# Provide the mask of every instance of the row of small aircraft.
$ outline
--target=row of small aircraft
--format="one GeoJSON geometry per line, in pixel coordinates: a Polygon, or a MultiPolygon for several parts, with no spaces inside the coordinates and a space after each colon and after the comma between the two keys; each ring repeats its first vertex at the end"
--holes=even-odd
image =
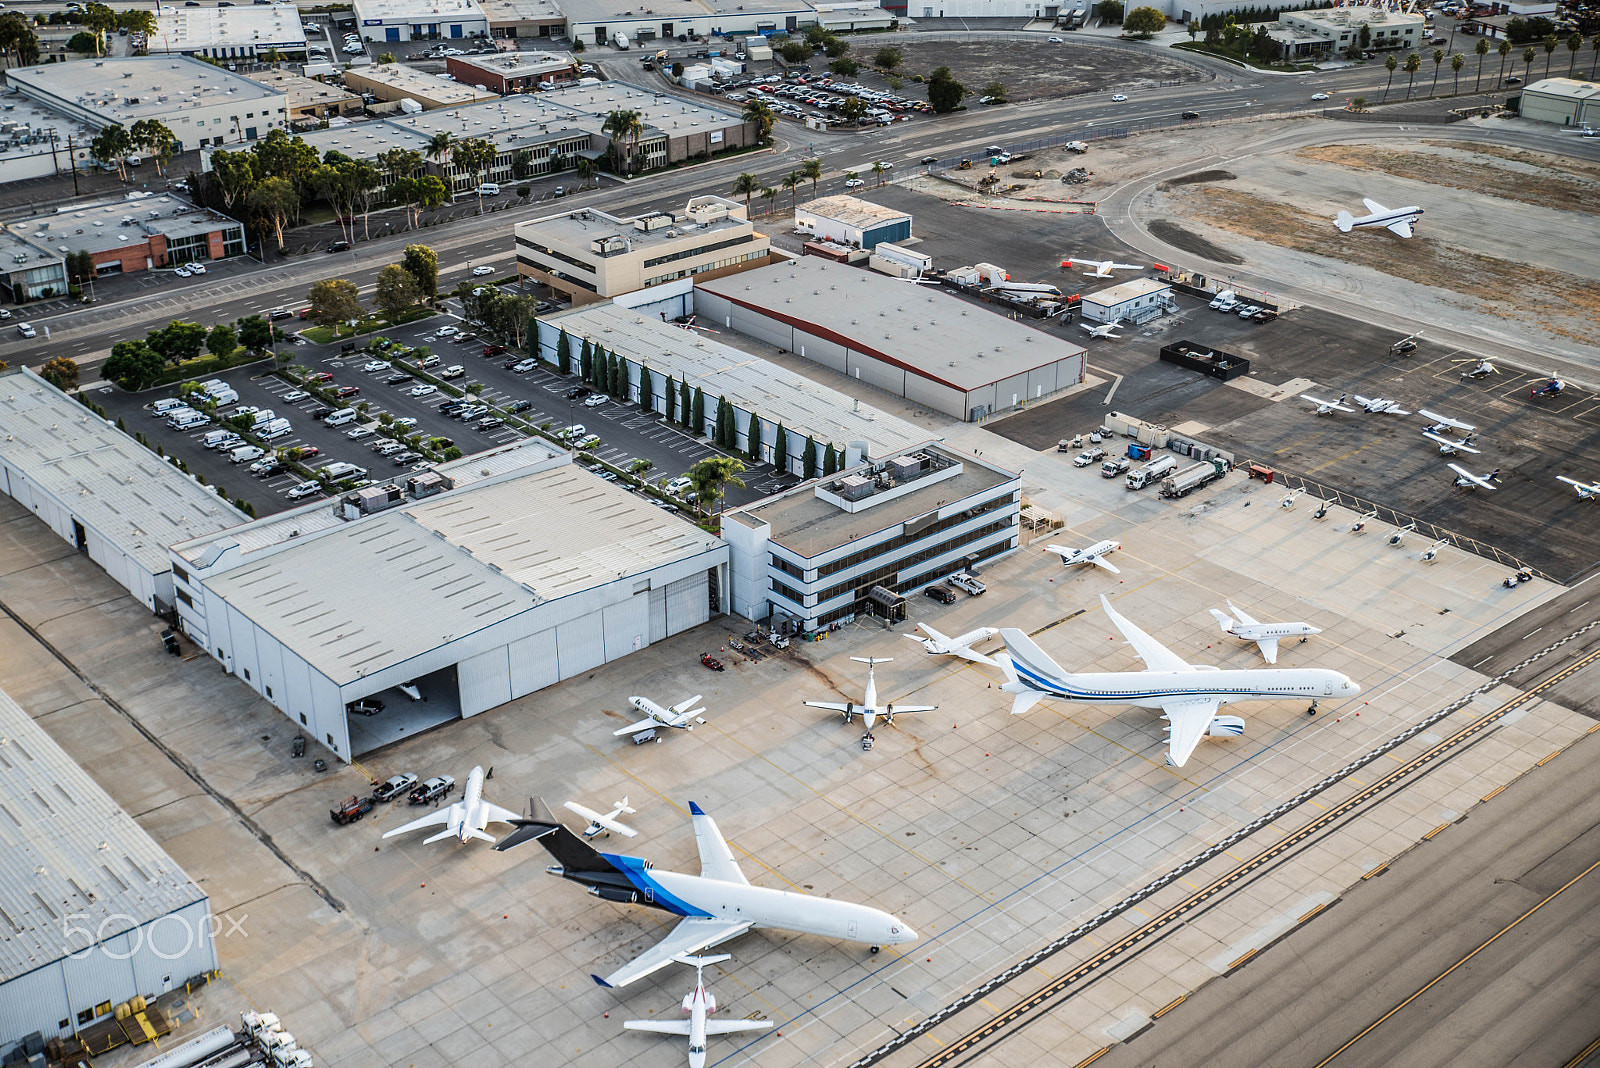
{"type": "MultiPolygon", "coordinates": [[[[1433,421],[1423,432],[1424,437],[1437,444],[1442,455],[1452,456],[1462,453],[1477,455],[1482,451],[1472,444],[1477,426],[1425,409],[1419,409],[1416,414],[1433,421]],[[1452,433],[1461,433],[1463,437],[1451,437],[1452,433]]],[[[1315,415],[1330,415],[1336,412],[1353,413],[1360,410],[1375,414],[1411,415],[1412,411],[1401,408],[1396,401],[1380,397],[1366,397],[1358,394],[1351,397],[1360,408],[1345,404],[1348,394],[1342,393],[1333,401],[1305,393],[1299,397],[1316,405],[1315,415]]],[[[1486,475],[1478,475],[1451,461],[1448,466],[1454,474],[1452,485],[1458,488],[1494,490],[1499,480],[1500,468],[1486,475]]]]}

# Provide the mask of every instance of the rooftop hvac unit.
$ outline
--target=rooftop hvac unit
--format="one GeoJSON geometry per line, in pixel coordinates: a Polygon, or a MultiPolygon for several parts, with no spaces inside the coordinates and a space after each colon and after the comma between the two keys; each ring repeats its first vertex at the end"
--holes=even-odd
{"type": "Polygon", "coordinates": [[[861,476],[852,474],[843,478],[836,484],[836,492],[841,498],[852,501],[859,500],[871,495],[874,490],[874,485],[871,480],[861,476]]]}

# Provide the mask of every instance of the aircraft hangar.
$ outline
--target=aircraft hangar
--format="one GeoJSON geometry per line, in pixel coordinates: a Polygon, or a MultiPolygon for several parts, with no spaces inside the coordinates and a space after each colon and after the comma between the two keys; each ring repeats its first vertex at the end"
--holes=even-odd
{"type": "Polygon", "coordinates": [[[397,485],[371,487],[333,503],[322,502],[172,547],[173,573],[184,630],[200,646],[343,761],[455,718],[470,717],[699,625],[721,610],[729,550],[717,537],[574,465],[568,454],[532,439],[438,467],[397,485]],[[357,716],[350,705],[381,700],[383,711],[357,716]]]}

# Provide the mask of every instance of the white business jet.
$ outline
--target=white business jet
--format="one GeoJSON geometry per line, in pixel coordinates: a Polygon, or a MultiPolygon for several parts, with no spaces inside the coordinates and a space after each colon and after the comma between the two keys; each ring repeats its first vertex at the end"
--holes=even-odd
{"type": "Polygon", "coordinates": [[[592,895],[608,901],[641,905],[683,917],[670,933],[634,960],[606,977],[591,976],[602,987],[622,987],[664,968],[675,958],[721,944],[754,928],[766,928],[827,937],[869,945],[875,954],[880,946],[917,941],[917,932],[898,918],[871,906],[750,885],[713,820],[695,802],[689,804],[701,863],[699,876],[663,870],[638,857],[599,853],[558,821],[541,799],[532,798],[528,817],[516,819],[517,829],[494,848],[506,850],[536,838],[557,863],[546,870],[587,887],[592,895]]]}
{"type": "Polygon", "coordinates": [[[1460,453],[1479,454],[1480,450],[1472,445],[1474,435],[1469,434],[1465,437],[1459,440],[1442,436],[1429,430],[1424,432],[1424,437],[1439,444],[1439,454],[1446,456],[1452,456],[1460,453]]]}
{"type": "Polygon", "coordinates": [[[602,814],[573,801],[566,801],[563,807],[588,821],[588,826],[581,832],[584,838],[591,839],[601,834],[617,833],[629,838],[637,837],[638,831],[620,822],[617,817],[624,814],[634,814],[637,810],[629,806],[629,798],[625,797],[614,804],[610,812],[602,814]]]}
{"type": "Polygon", "coordinates": [[[1308,394],[1301,394],[1300,398],[1311,402],[1317,405],[1316,415],[1328,415],[1336,412],[1348,412],[1352,413],[1357,410],[1344,404],[1347,395],[1342,393],[1337,400],[1327,400],[1308,394]]]}
{"type": "Polygon", "coordinates": [[[704,966],[732,959],[729,953],[701,957],[677,955],[672,960],[696,968],[696,988],[683,998],[682,1009],[688,1019],[678,1021],[646,1020],[626,1020],[623,1025],[625,1029],[671,1035],[687,1036],[689,1068],[704,1068],[707,1059],[706,1040],[709,1035],[740,1033],[771,1028],[775,1024],[769,1020],[709,1020],[709,1015],[717,1010],[716,998],[705,989],[703,971],[704,966]]]}
{"type": "Polygon", "coordinates": [[[1090,704],[1119,704],[1160,709],[1168,724],[1169,766],[1183,767],[1203,736],[1240,736],[1245,723],[1238,717],[1217,715],[1221,704],[1249,700],[1311,700],[1342,699],[1357,696],[1362,688],[1341,672],[1315,668],[1220,669],[1188,663],[1113,610],[1104,596],[1100,597],[1106,613],[1146,665],[1145,671],[1066,673],[1019,629],[1001,628],[1008,655],[1000,660],[1009,677],[1002,689],[1015,695],[1012,714],[1025,712],[1040,699],[1055,698],[1090,704]]]}
{"type": "Polygon", "coordinates": [[[1339,230],[1346,234],[1357,228],[1384,227],[1403,238],[1409,238],[1413,235],[1412,226],[1424,212],[1420,207],[1410,206],[1398,209],[1389,209],[1369,198],[1363,198],[1363,203],[1370,214],[1356,218],[1346,211],[1337,212],[1335,221],[1339,230]]]}
{"type": "Polygon", "coordinates": [[[637,733],[658,727],[668,727],[693,731],[693,725],[690,721],[705,711],[704,707],[692,707],[702,699],[702,695],[696,695],[669,708],[664,708],[648,698],[635,696],[629,698],[629,703],[636,711],[644,714],[647,718],[618,729],[612,733],[617,737],[637,733]]]}
{"type": "Polygon", "coordinates": [[[1367,413],[1383,414],[1410,415],[1411,411],[1400,408],[1395,400],[1377,397],[1365,397],[1355,394],[1354,399],[1367,413]]]}
{"type": "Polygon", "coordinates": [[[917,627],[925,632],[927,637],[909,634],[903,636],[921,644],[927,653],[960,657],[991,666],[997,666],[995,660],[986,655],[975,652],[971,647],[998,634],[998,628],[981,627],[956,637],[948,637],[925,623],[918,622],[917,627]]]}
{"type": "Polygon", "coordinates": [[[1580,500],[1591,501],[1600,499],[1600,483],[1587,484],[1566,476],[1557,476],[1559,480],[1572,486],[1580,500]]]}
{"type": "Polygon", "coordinates": [[[1233,617],[1217,609],[1209,609],[1225,634],[1256,643],[1267,663],[1276,664],[1279,640],[1289,637],[1299,637],[1302,643],[1310,636],[1321,633],[1321,629],[1304,622],[1284,623],[1263,623],[1251,617],[1236,606],[1230,601],[1226,602],[1233,617]]]}
{"type": "Polygon", "coordinates": [[[1485,476],[1476,475],[1457,464],[1451,462],[1448,467],[1458,475],[1453,481],[1453,485],[1458,488],[1471,489],[1482,488],[1492,490],[1497,487],[1492,484],[1499,481],[1499,468],[1485,476]]]}
{"type": "Polygon", "coordinates": [[[1080,327],[1088,332],[1091,337],[1097,338],[1120,339],[1121,335],[1113,332],[1121,327],[1121,320],[1119,319],[1097,326],[1092,326],[1088,323],[1081,323],[1080,327]]]}
{"type": "Polygon", "coordinates": [[[878,704],[875,684],[874,669],[876,664],[891,662],[892,658],[872,658],[851,656],[852,660],[867,664],[869,668],[863,704],[809,701],[803,701],[808,706],[837,711],[843,714],[844,723],[849,724],[856,715],[861,716],[864,726],[869,733],[880,715],[891,725],[896,714],[926,712],[936,710],[938,706],[878,704]]]}
{"type": "Polygon", "coordinates": [[[1092,261],[1070,258],[1062,262],[1063,269],[1069,265],[1094,268],[1091,272],[1085,272],[1084,277],[1109,278],[1115,270],[1143,270],[1145,266],[1118,263],[1112,260],[1100,261],[1092,261]]]}
{"type": "Polygon", "coordinates": [[[424,840],[424,845],[454,836],[464,843],[475,837],[493,844],[497,840],[485,832],[484,827],[489,823],[511,823],[522,818],[517,813],[486,802],[482,796],[485,774],[481,766],[475,766],[469,774],[461,801],[433,811],[427,815],[383,834],[384,839],[427,827],[444,825],[447,829],[424,840]]]}
{"type": "Polygon", "coordinates": [[[1085,564],[1092,564],[1120,575],[1120,569],[1106,561],[1104,557],[1121,548],[1120,543],[1109,540],[1103,540],[1081,550],[1069,547],[1051,544],[1045,547],[1045,551],[1056,553],[1061,557],[1064,566],[1068,567],[1085,564]]]}

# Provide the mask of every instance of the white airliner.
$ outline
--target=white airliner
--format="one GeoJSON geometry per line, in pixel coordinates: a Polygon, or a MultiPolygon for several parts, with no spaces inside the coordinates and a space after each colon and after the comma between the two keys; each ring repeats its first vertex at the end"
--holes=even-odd
{"type": "Polygon", "coordinates": [[[702,695],[696,695],[669,708],[664,708],[648,698],[635,696],[629,698],[629,703],[636,711],[644,714],[646,718],[614,731],[613,735],[618,737],[660,727],[668,727],[693,731],[691,720],[705,711],[704,707],[692,707],[702,699],[702,695]]]}
{"type": "Polygon", "coordinates": [[[489,823],[511,823],[522,818],[517,813],[486,802],[481,795],[485,776],[482,766],[475,766],[468,776],[462,799],[448,806],[432,811],[427,815],[383,834],[385,839],[429,826],[446,825],[445,830],[424,840],[424,845],[456,836],[463,844],[474,837],[494,844],[496,839],[485,832],[484,827],[489,823]]]}
{"type": "Polygon", "coordinates": [[[1315,668],[1220,669],[1189,664],[1113,610],[1104,596],[1100,597],[1106,613],[1146,665],[1146,670],[1074,674],[1064,671],[1020,630],[1005,627],[1000,630],[1009,654],[1000,660],[1009,677],[1002,689],[1015,695],[1012,714],[1025,712],[1040,699],[1055,698],[1091,704],[1122,704],[1161,709],[1168,725],[1169,765],[1183,767],[1203,736],[1240,736],[1244,725],[1242,718],[1217,715],[1221,704],[1249,700],[1328,700],[1355,697],[1362,688],[1341,672],[1315,668]]]}
{"type": "Polygon", "coordinates": [[[610,812],[602,814],[573,801],[566,801],[563,806],[570,811],[588,821],[588,825],[582,833],[584,838],[591,839],[603,833],[615,832],[629,838],[637,837],[638,831],[620,822],[617,817],[624,814],[634,814],[637,810],[629,806],[628,797],[624,798],[614,804],[610,812]]]}
{"type": "Polygon", "coordinates": [[[1336,225],[1341,232],[1348,233],[1354,228],[1385,227],[1404,239],[1412,236],[1412,224],[1418,221],[1424,212],[1420,207],[1412,206],[1396,209],[1389,209],[1369,198],[1363,198],[1363,203],[1370,214],[1360,217],[1353,217],[1348,211],[1337,212],[1336,225]]]}
{"type": "Polygon", "coordinates": [[[1307,394],[1301,394],[1300,398],[1311,402],[1317,405],[1316,415],[1328,415],[1336,411],[1353,413],[1357,409],[1347,406],[1344,402],[1347,395],[1342,392],[1338,399],[1330,401],[1307,394]]]}
{"type": "Polygon", "coordinates": [[[649,1020],[630,1020],[623,1023],[625,1029],[688,1037],[689,1068],[704,1068],[707,1059],[706,1040],[709,1035],[738,1033],[771,1028],[775,1024],[769,1020],[708,1020],[709,1015],[717,1010],[716,998],[705,989],[703,971],[704,966],[732,959],[729,953],[701,957],[678,955],[672,960],[696,968],[696,988],[683,999],[682,1009],[688,1019],[677,1021],[649,1020]]]}
{"type": "Polygon", "coordinates": [[[1121,320],[1119,319],[1097,326],[1092,326],[1088,323],[1083,323],[1079,326],[1088,332],[1091,337],[1099,338],[1120,339],[1121,335],[1113,332],[1121,327],[1121,320]]]}
{"type": "Polygon", "coordinates": [[[1497,487],[1492,484],[1499,481],[1499,468],[1487,475],[1483,476],[1476,475],[1457,464],[1451,462],[1448,467],[1458,475],[1454,480],[1453,485],[1459,488],[1471,489],[1482,488],[1492,490],[1497,487]]]}
{"type": "Polygon", "coordinates": [[[1104,557],[1121,548],[1120,543],[1109,540],[1103,540],[1081,550],[1053,544],[1046,545],[1045,551],[1056,553],[1061,557],[1064,566],[1072,566],[1086,564],[1092,564],[1120,575],[1120,569],[1106,561],[1104,557]]]}
{"type": "Polygon", "coordinates": [[[1145,266],[1118,263],[1112,260],[1100,261],[1092,261],[1070,258],[1062,263],[1063,268],[1069,265],[1092,267],[1094,271],[1085,273],[1084,277],[1109,278],[1114,270],[1142,270],[1145,266]]]}
{"type": "Polygon", "coordinates": [[[1450,456],[1462,453],[1479,454],[1481,450],[1471,445],[1474,436],[1470,434],[1460,440],[1444,437],[1430,430],[1424,432],[1424,437],[1439,444],[1439,451],[1441,455],[1450,456]]]}
{"type": "Polygon", "coordinates": [[[929,654],[955,656],[992,666],[997,666],[995,660],[988,656],[973,651],[971,647],[998,634],[998,628],[981,627],[956,637],[948,637],[925,623],[918,623],[917,627],[926,632],[927,637],[920,637],[914,634],[908,634],[903,636],[920,643],[929,654]]]}
{"type": "Polygon", "coordinates": [[[860,715],[866,729],[869,733],[881,714],[886,723],[892,724],[894,715],[902,713],[916,713],[936,710],[938,706],[884,704],[878,706],[875,684],[874,669],[876,664],[889,662],[894,658],[869,658],[851,656],[852,660],[868,664],[869,670],[863,704],[809,701],[803,703],[809,706],[842,712],[845,724],[849,724],[855,715],[860,715]]]}
{"type": "Polygon", "coordinates": [[[1377,397],[1365,397],[1355,394],[1354,399],[1367,413],[1383,414],[1410,415],[1411,411],[1400,408],[1397,402],[1389,399],[1377,397]]]}
{"type": "Polygon", "coordinates": [[[1299,637],[1302,643],[1310,636],[1321,633],[1321,629],[1304,622],[1282,623],[1263,623],[1251,617],[1230,601],[1226,602],[1233,616],[1216,609],[1209,610],[1225,634],[1256,643],[1267,663],[1276,664],[1279,641],[1284,638],[1299,637]]]}
{"type": "Polygon", "coordinates": [[[1559,480],[1572,486],[1580,500],[1590,501],[1600,499],[1600,483],[1587,484],[1566,476],[1557,476],[1559,480]]]}
{"type": "Polygon", "coordinates": [[[768,928],[868,944],[875,954],[880,946],[917,941],[917,933],[900,919],[872,906],[749,885],[714,821],[694,802],[689,803],[702,867],[700,876],[662,870],[637,857],[599,853],[558,821],[541,799],[532,798],[528,817],[516,819],[517,829],[494,848],[506,850],[536,838],[558,863],[547,871],[586,886],[593,895],[607,901],[641,905],[684,917],[667,936],[629,963],[606,977],[591,976],[602,987],[623,987],[668,965],[675,957],[719,945],[754,928],[768,928]]]}

